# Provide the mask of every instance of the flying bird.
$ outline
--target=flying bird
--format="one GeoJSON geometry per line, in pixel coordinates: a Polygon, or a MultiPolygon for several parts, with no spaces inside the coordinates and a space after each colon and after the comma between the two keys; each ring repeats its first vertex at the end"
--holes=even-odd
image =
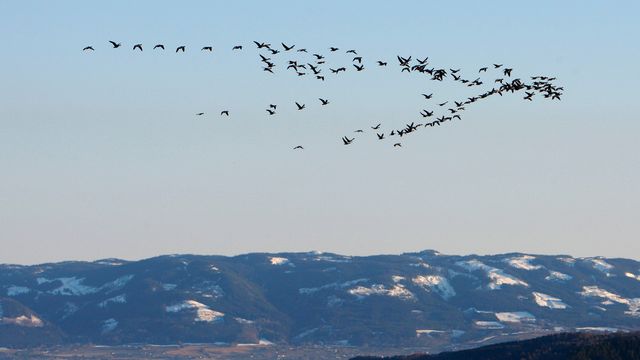
{"type": "Polygon", "coordinates": [[[165,50],[165,46],[162,44],[158,44],[153,47],[154,50],[158,48],[162,48],[160,49],[165,50]]]}
{"type": "Polygon", "coordinates": [[[381,124],[380,123],[375,126],[371,127],[371,129],[376,130],[380,128],[381,124]]]}
{"type": "Polygon", "coordinates": [[[201,113],[196,113],[197,116],[201,116],[205,114],[204,112],[199,112],[201,113]]]}
{"type": "Polygon", "coordinates": [[[344,145],[348,145],[352,143],[355,138],[350,139],[346,136],[342,138],[342,140],[344,144],[344,145]]]}
{"type": "Polygon", "coordinates": [[[138,50],[143,51],[142,44],[137,44],[133,46],[133,50],[140,49],[138,50]]]}
{"type": "Polygon", "coordinates": [[[228,110],[225,110],[221,111],[220,115],[222,116],[223,115],[229,116],[229,112],[228,110]]]}
{"type": "Polygon", "coordinates": [[[322,106],[329,104],[329,100],[327,99],[325,99],[319,98],[320,102],[321,100],[321,105],[324,105],[322,106]]]}
{"type": "Polygon", "coordinates": [[[296,45],[287,46],[286,44],[282,43],[281,44],[283,47],[285,51],[289,51],[293,49],[295,46],[296,45]]]}
{"type": "Polygon", "coordinates": [[[301,145],[297,145],[299,146],[295,146],[293,149],[295,150],[298,149],[303,150],[304,149],[301,145]]]}
{"type": "Polygon", "coordinates": [[[206,47],[202,47],[201,51],[210,51],[210,53],[213,49],[212,46],[204,46],[206,47]]]}
{"type": "Polygon", "coordinates": [[[379,140],[383,140],[384,138],[384,134],[380,134],[376,133],[377,136],[379,140]]]}
{"type": "Polygon", "coordinates": [[[232,49],[233,50],[241,50],[243,49],[242,45],[235,45],[237,46],[233,46],[232,49]]]}
{"type": "Polygon", "coordinates": [[[296,106],[297,106],[297,110],[303,110],[305,108],[305,104],[300,104],[297,102],[295,102],[296,106]]]}
{"type": "Polygon", "coordinates": [[[187,48],[183,45],[184,46],[178,46],[175,51],[176,53],[180,51],[185,52],[185,48],[187,48]]]}
{"type": "Polygon", "coordinates": [[[266,111],[267,111],[269,115],[273,115],[277,112],[271,109],[266,109],[266,111]]]}
{"type": "Polygon", "coordinates": [[[392,146],[397,147],[402,147],[401,143],[396,143],[392,146]]]}
{"type": "Polygon", "coordinates": [[[91,46],[87,46],[83,48],[83,51],[85,51],[89,50],[94,51],[94,48],[91,46]]]}
{"type": "Polygon", "coordinates": [[[379,61],[377,61],[378,65],[381,66],[387,66],[387,62],[379,61]]]}
{"type": "Polygon", "coordinates": [[[334,52],[339,50],[339,48],[335,47],[331,47],[329,48],[331,52],[334,52]]]}
{"type": "Polygon", "coordinates": [[[433,95],[433,93],[429,94],[424,94],[424,93],[421,95],[425,97],[425,99],[431,99],[433,95]]]}
{"type": "Polygon", "coordinates": [[[112,44],[113,48],[118,48],[122,45],[121,43],[117,43],[113,41],[108,41],[112,44]]]}

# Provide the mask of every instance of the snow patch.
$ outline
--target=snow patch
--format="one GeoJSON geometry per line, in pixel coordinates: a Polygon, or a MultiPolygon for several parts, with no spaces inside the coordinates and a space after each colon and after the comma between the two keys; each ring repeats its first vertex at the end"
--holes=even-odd
{"type": "Polygon", "coordinates": [[[535,316],[528,312],[524,311],[517,312],[499,312],[495,313],[496,318],[501,322],[517,323],[526,322],[535,322],[536,320],[535,316]]]}
{"type": "Polygon", "coordinates": [[[23,294],[29,293],[32,289],[22,286],[21,286],[12,285],[7,288],[7,296],[17,296],[23,294]]]}
{"type": "Polygon", "coordinates": [[[112,331],[117,328],[118,324],[118,321],[112,318],[111,318],[102,322],[102,334],[104,334],[112,331]]]}
{"type": "Polygon", "coordinates": [[[640,275],[634,275],[633,273],[627,272],[626,271],[625,276],[639,281],[640,281],[640,275]]]}
{"type": "Polygon", "coordinates": [[[0,324],[9,324],[26,327],[43,327],[44,325],[43,321],[36,316],[32,314],[28,316],[22,315],[14,318],[2,317],[0,319],[0,324]]]}
{"type": "Polygon", "coordinates": [[[405,300],[413,299],[414,295],[400,284],[397,284],[392,287],[388,288],[381,284],[376,284],[369,287],[359,286],[348,290],[349,294],[356,296],[358,299],[362,299],[368,296],[374,295],[378,295],[396,297],[405,300]]]}
{"type": "Polygon", "coordinates": [[[401,281],[405,280],[405,277],[397,275],[393,275],[392,277],[392,281],[395,283],[397,283],[401,281]]]}
{"type": "Polygon", "coordinates": [[[104,308],[108,306],[109,304],[126,303],[126,297],[125,293],[120,295],[116,296],[105,300],[99,303],[98,304],[99,307],[104,308]]]}
{"type": "Polygon", "coordinates": [[[511,275],[507,274],[502,270],[486,265],[478,260],[476,259],[465,261],[459,261],[455,264],[469,271],[483,271],[491,281],[488,285],[488,288],[492,290],[500,289],[502,285],[521,286],[528,287],[529,285],[525,282],[511,275]]]}
{"type": "Polygon", "coordinates": [[[294,266],[293,263],[291,263],[289,259],[282,257],[270,257],[269,260],[271,265],[278,265],[276,266],[285,265],[294,266]]]}
{"type": "Polygon", "coordinates": [[[597,286],[583,286],[583,291],[579,293],[581,295],[585,297],[596,297],[606,299],[601,303],[604,305],[610,305],[615,302],[620,304],[627,305],[629,311],[625,311],[625,314],[635,317],[640,317],[640,298],[630,298],[632,299],[625,298],[619,295],[600,288],[597,286]]]}
{"type": "Polygon", "coordinates": [[[168,291],[174,290],[177,286],[176,284],[168,283],[164,284],[162,284],[162,286],[163,290],[168,291]]]}
{"type": "Polygon", "coordinates": [[[166,312],[175,313],[180,312],[186,310],[196,310],[196,316],[193,321],[202,322],[215,322],[223,319],[224,313],[212,310],[206,305],[201,303],[194,300],[187,300],[180,303],[170,306],[166,306],[166,312]]]}
{"type": "Polygon", "coordinates": [[[475,321],[474,323],[476,327],[480,328],[481,329],[503,329],[504,325],[498,322],[492,321],[475,321]]]}
{"type": "Polygon", "coordinates": [[[614,267],[603,259],[599,258],[588,258],[590,259],[586,259],[591,262],[594,269],[606,274],[607,276],[611,276],[610,272],[614,267]]]}
{"type": "Polygon", "coordinates": [[[542,307],[547,307],[551,309],[565,309],[569,306],[562,301],[562,300],[543,293],[537,292],[533,292],[534,300],[536,304],[542,307]]]}
{"type": "Polygon", "coordinates": [[[49,294],[68,296],[79,296],[97,293],[102,291],[111,292],[119,290],[127,284],[133,277],[133,275],[125,275],[110,282],[106,283],[99,287],[88,286],[83,284],[85,278],[67,277],[51,279],[41,278],[36,278],[39,285],[47,283],[59,282],[62,284],[54,289],[48,291],[49,294]]]}
{"type": "Polygon", "coordinates": [[[330,289],[336,289],[345,288],[359,283],[369,281],[365,278],[360,278],[362,279],[357,279],[345,282],[340,283],[336,282],[320,286],[321,287],[307,288],[299,288],[298,292],[301,294],[312,294],[319,291],[330,289]]]}
{"type": "Polygon", "coordinates": [[[550,271],[548,276],[545,277],[545,280],[552,281],[568,281],[572,279],[573,277],[569,275],[556,271],[550,271]]]}
{"type": "Polygon", "coordinates": [[[432,289],[445,300],[447,300],[452,297],[456,295],[454,288],[452,287],[447,279],[441,276],[437,275],[420,275],[412,279],[413,283],[424,288],[428,290],[432,289]]]}
{"type": "Polygon", "coordinates": [[[503,260],[511,266],[515,268],[526,270],[537,270],[543,267],[539,265],[535,265],[531,264],[531,260],[535,260],[535,257],[528,255],[522,255],[524,256],[515,257],[503,260]]]}
{"type": "Polygon", "coordinates": [[[619,329],[610,327],[580,327],[576,328],[576,331],[583,332],[616,332],[620,331],[619,329]]]}

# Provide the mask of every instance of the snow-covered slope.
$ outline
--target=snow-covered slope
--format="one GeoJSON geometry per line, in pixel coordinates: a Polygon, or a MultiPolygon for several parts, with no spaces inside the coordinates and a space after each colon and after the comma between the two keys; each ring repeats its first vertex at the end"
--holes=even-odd
{"type": "Polygon", "coordinates": [[[233,257],[177,255],[165,256],[133,262],[111,259],[94,262],[70,262],[31,266],[0,266],[0,346],[10,345],[15,335],[10,329],[46,332],[63,332],[63,336],[47,337],[59,341],[91,341],[97,343],[151,342],[155,343],[198,342],[256,344],[262,341],[281,343],[366,344],[415,346],[447,343],[461,345],[550,332],[592,329],[640,329],[640,263],[633,260],[521,254],[455,256],[426,250],[418,253],[359,257],[317,252],[268,254],[258,253],[233,257]],[[22,309],[16,313],[11,306],[22,309]]]}

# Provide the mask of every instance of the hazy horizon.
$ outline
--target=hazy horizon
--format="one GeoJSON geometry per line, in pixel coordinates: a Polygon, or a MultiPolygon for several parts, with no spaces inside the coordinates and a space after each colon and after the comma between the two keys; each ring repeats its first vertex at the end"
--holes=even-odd
{"type": "Polygon", "coordinates": [[[521,3],[502,1],[486,4],[464,1],[437,2],[407,1],[400,5],[378,1],[303,3],[287,1],[272,5],[256,1],[227,3],[150,1],[90,3],[79,1],[8,1],[0,3],[0,29],[5,35],[0,58],[4,86],[0,86],[0,169],[0,263],[31,264],[65,260],[134,259],[178,253],[229,255],[256,252],[325,251],[349,255],[392,254],[432,249],[448,254],[525,253],[640,258],[637,238],[640,231],[640,156],[637,87],[640,76],[640,47],[632,45],[639,28],[640,2],[586,3],[580,1],[521,3]],[[467,110],[462,121],[404,138],[400,150],[366,137],[345,148],[339,138],[380,123],[391,126],[421,120],[418,110],[429,105],[419,94],[426,91],[445,101],[460,95],[457,87],[399,73],[396,55],[427,57],[435,67],[457,68],[474,78],[480,67],[501,62],[514,69],[514,77],[553,75],[565,90],[562,101],[524,101],[519,93],[486,100],[467,110]],[[274,77],[261,70],[253,40],[292,44],[328,54],[328,46],[357,49],[367,69],[361,73],[349,71],[325,82],[302,80],[280,68],[274,77]],[[268,103],[278,103],[279,113],[269,118],[264,110],[268,103]],[[307,102],[304,113],[294,110],[294,101],[307,102]],[[152,52],[155,43],[166,43],[167,52],[152,52]],[[144,53],[131,51],[135,43],[144,43],[144,53]],[[187,45],[185,54],[174,54],[176,45],[187,45]],[[388,69],[375,66],[375,60],[388,60],[388,69]],[[112,50],[108,40],[122,42],[122,48],[112,50]],[[218,116],[223,108],[232,111],[229,119],[218,116]],[[332,101],[320,109],[318,97],[332,101]],[[214,46],[213,53],[199,51],[206,45],[214,46]],[[294,145],[304,145],[304,151],[292,151],[294,145]],[[90,44],[95,52],[81,51],[90,44]],[[240,43],[242,52],[230,50],[240,43]]]}

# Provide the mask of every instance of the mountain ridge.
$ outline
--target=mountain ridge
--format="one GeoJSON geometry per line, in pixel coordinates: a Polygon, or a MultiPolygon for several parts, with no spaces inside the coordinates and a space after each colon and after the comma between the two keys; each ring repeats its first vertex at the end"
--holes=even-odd
{"type": "Polygon", "coordinates": [[[634,330],[640,328],[640,262],[630,259],[595,257],[575,258],[568,255],[534,255],[517,252],[493,255],[444,255],[432,249],[395,255],[351,256],[321,252],[250,253],[232,256],[183,254],[163,255],[141,260],[103,259],[92,261],[69,261],[31,265],[0,265],[0,309],[16,303],[23,307],[22,313],[0,315],[0,346],[31,346],[72,342],[113,344],[198,342],[225,344],[254,343],[366,345],[423,346],[433,349],[449,349],[565,331],[595,331],[634,330]],[[29,332],[40,331],[52,335],[32,337],[30,343],[11,341],[8,335],[19,330],[27,339],[29,332]],[[21,316],[38,319],[39,326],[26,327],[15,320],[21,316]]]}

